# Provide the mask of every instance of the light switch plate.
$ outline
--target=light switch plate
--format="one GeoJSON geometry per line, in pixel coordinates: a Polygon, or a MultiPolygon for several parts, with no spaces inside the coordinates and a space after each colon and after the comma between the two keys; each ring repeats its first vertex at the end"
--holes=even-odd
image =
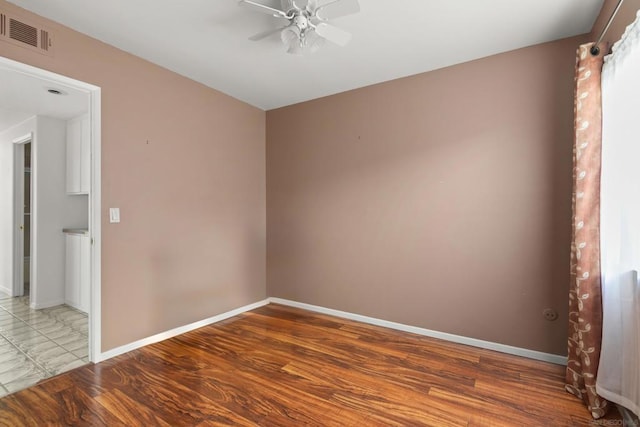
{"type": "Polygon", "coordinates": [[[119,208],[111,208],[109,209],[110,217],[110,223],[119,223],[120,221],[120,212],[119,208]]]}

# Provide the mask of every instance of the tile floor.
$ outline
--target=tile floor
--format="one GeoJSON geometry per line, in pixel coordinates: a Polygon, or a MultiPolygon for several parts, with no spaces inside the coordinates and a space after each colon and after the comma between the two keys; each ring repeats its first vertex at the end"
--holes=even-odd
{"type": "Polygon", "coordinates": [[[0,397],[35,384],[39,381],[88,363],[88,319],[86,314],[65,305],[37,310],[29,308],[28,297],[13,298],[0,294],[0,397]]]}

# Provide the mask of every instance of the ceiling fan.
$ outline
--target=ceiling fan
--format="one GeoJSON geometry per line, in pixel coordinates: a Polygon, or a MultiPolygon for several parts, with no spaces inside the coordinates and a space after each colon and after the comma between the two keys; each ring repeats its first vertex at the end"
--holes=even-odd
{"type": "Polygon", "coordinates": [[[280,32],[282,41],[287,47],[287,52],[291,54],[299,54],[315,52],[328,40],[340,46],[344,46],[351,40],[351,34],[328,23],[328,20],[359,12],[360,8],[357,0],[331,0],[327,1],[315,0],[281,0],[282,9],[279,9],[250,0],[239,0],[239,5],[272,15],[273,17],[287,19],[287,25],[272,29],[256,34],[248,39],[258,41],[280,32]]]}

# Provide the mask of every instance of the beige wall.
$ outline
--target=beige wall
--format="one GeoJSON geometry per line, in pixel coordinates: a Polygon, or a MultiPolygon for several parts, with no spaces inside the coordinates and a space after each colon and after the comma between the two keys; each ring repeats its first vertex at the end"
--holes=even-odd
{"type": "MultiPolygon", "coordinates": [[[[622,5],[618,13],[612,23],[603,40],[612,44],[620,39],[626,27],[635,20],[637,11],[640,10],[640,0],[625,0],[622,5]]],[[[591,41],[596,41],[616,6],[619,0],[605,0],[603,7],[594,25],[591,36],[591,41]]]]}
{"type": "MultiPolygon", "coordinates": [[[[572,88],[575,47],[586,38],[575,38],[500,55],[265,113],[185,78],[47,20],[41,20],[55,32],[56,56],[51,58],[0,42],[0,55],[85,81],[102,87],[103,319],[103,351],[113,347],[265,298],[265,119],[267,123],[268,294],[438,330],[558,354],[566,354],[566,318],[570,217],[572,88]],[[544,307],[558,308],[561,318],[552,324],[543,320],[541,313],[544,307]],[[122,224],[107,224],[109,206],[121,207],[122,224]]],[[[2,0],[1,9],[38,18],[2,0]]]]}
{"type": "MultiPolygon", "coordinates": [[[[265,298],[265,116],[264,112],[176,74],[47,20],[40,20],[54,32],[56,57],[51,58],[5,43],[0,43],[0,55],[102,87],[102,311],[102,337],[103,351],[265,298]],[[108,207],[121,207],[121,224],[108,224],[108,207]]],[[[0,0],[1,9],[35,19],[34,15],[0,0]]]]}
{"type": "Polygon", "coordinates": [[[585,38],[574,38],[516,51],[267,112],[267,287],[269,295],[338,309],[445,332],[557,354],[566,354],[567,305],[571,199],[574,51],[585,38]],[[541,313],[548,306],[561,312],[557,322],[545,321],[541,313]]]}

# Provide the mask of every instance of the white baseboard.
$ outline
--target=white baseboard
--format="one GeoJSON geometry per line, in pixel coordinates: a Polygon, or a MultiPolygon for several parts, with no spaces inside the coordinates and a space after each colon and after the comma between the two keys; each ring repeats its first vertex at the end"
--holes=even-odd
{"type": "Polygon", "coordinates": [[[14,295],[13,294],[13,290],[14,289],[3,286],[0,285],[0,292],[2,292],[10,296],[14,295]]]}
{"type": "Polygon", "coordinates": [[[444,340],[457,343],[500,352],[566,366],[567,360],[565,356],[557,355],[466,337],[403,324],[352,313],[274,297],[270,297],[264,300],[235,309],[209,318],[163,332],[98,354],[95,363],[101,362],[106,360],[151,344],[156,343],[229,318],[266,305],[272,303],[284,305],[347,319],[388,328],[444,340]]]}
{"type": "Polygon", "coordinates": [[[273,297],[269,297],[269,302],[307,310],[365,323],[388,328],[444,340],[456,343],[467,345],[514,355],[561,365],[567,365],[567,357],[559,355],[552,354],[481,340],[427,329],[379,319],[343,311],[336,310],[304,303],[273,297]]]}
{"type": "Polygon", "coordinates": [[[159,342],[191,331],[229,318],[260,307],[267,305],[270,301],[267,299],[238,308],[209,318],[176,328],[145,338],[136,341],[98,354],[94,362],[98,363],[145,346],[159,342]]]}
{"type": "Polygon", "coordinates": [[[38,309],[42,309],[56,306],[60,305],[65,304],[65,300],[63,299],[55,299],[57,300],[52,300],[39,303],[30,302],[30,308],[38,310],[38,309]]]}

